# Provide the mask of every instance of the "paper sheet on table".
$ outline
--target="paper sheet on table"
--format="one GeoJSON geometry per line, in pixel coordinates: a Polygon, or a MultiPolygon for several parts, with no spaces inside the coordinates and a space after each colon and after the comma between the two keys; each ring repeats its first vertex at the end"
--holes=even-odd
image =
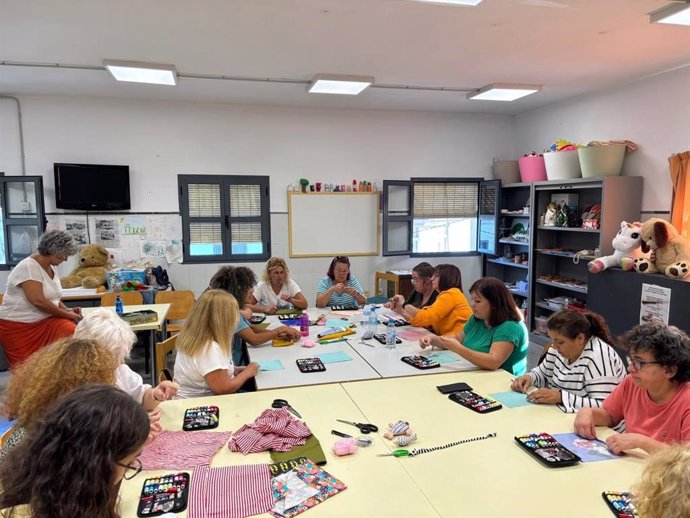
{"type": "Polygon", "coordinates": [[[462,358],[449,352],[445,351],[441,351],[435,352],[423,355],[429,359],[437,362],[441,364],[449,363],[458,361],[463,359],[462,358]]]}
{"type": "Polygon", "coordinates": [[[490,394],[488,395],[501,403],[506,407],[510,408],[514,408],[522,406],[532,405],[532,403],[526,400],[527,394],[519,392],[511,391],[506,391],[490,394]]]}
{"type": "Polygon", "coordinates": [[[559,434],[551,434],[555,439],[568,449],[579,456],[583,462],[592,462],[604,460],[612,460],[619,459],[623,456],[616,455],[611,452],[603,441],[597,439],[593,440],[585,439],[573,433],[563,433],[559,434]]]}
{"type": "Polygon", "coordinates": [[[347,361],[351,361],[352,357],[344,351],[336,351],[338,352],[325,353],[321,353],[314,355],[319,357],[324,364],[330,363],[334,363],[347,361]]]}
{"type": "Polygon", "coordinates": [[[326,328],[341,328],[348,329],[350,326],[350,321],[340,318],[328,318],[326,322],[326,328]]]}
{"type": "Polygon", "coordinates": [[[344,311],[340,311],[334,312],[329,314],[329,316],[333,316],[338,318],[347,317],[351,317],[361,312],[358,310],[342,310],[344,311]]]}
{"type": "Polygon", "coordinates": [[[397,336],[404,340],[411,341],[418,341],[420,338],[429,334],[426,330],[419,328],[408,328],[410,329],[397,330],[397,336]]]}
{"type": "Polygon", "coordinates": [[[262,329],[266,330],[272,324],[269,322],[263,322],[258,324],[253,324],[251,325],[256,326],[262,329]]]}
{"type": "Polygon", "coordinates": [[[259,370],[264,371],[283,370],[284,367],[281,361],[282,360],[274,359],[272,360],[267,360],[259,361],[259,370]]]}

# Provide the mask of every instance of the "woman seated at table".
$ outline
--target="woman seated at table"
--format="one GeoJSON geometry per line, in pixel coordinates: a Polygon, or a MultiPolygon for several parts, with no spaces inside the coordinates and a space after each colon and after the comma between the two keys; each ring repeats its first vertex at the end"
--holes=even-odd
{"type": "Polygon", "coordinates": [[[77,323],[81,318],[80,308],[67,308],[60,300],[61,285],[56,267],[77,251],[73,237],[69,232],[55,230],[44,233],[39,239],[37,252],[19,262],[8,275],[6,291],[0,309],[0,340],[7,356],[10,367],[26,359],[37,350],[58,339],[71,336],[74,332],[77,323]]]}
{"type": "Polygon", "coordinates": [[[136,373],[125,363],[130,357],[131,350],[137,339],[129,324],[120,318],[116,313],[105,308],[98,308],[87,314],[77,326],[74,337],[94,341],[109,349],[117,362],[117,367],[115,372],[116,386],[131,396],[138,402],[142,404],[147,411],[153,411],[161,402],[172,398],[176,395],[178,386],[170,381],[163,381],[154,388],[150,385],[144,383],[142,377],[136,373]]]}
{"type": "Polygon", "coordinates": [[[278,257],[272,257],[268,261],[262,275],[262,279],[248,296],[246,306],[257,312],[269,314],[275,314],[278,309],[293,307],[299,309],[306,309],[308,305],[307,301],[296,282],[290,278],[289,271],[285,259],[278,257]]]}
{"type": "MultiPolygon", "coordinates": [[[[241,340],[252,346],[257,346],[277,338],[298,340],[301,335],[297,329],[287,326],[281,325],[273,329],[265,329],[257,325],[251,325],[244,314],[240,311],[239,320],[234,328],[235,340],[233,347],[233,361],[238,365],[241,354],[241,340]]],[[[213,289],[221,289],[231,294],[241,304],[248,299],[252,290],[256,283],[255,273],[247,267],[238,267],[226,266],[220,268],[210,281],[209,287],[213,289]]]]}
{"type": "Polygon", "coordinates": [[[1,414],[17,420],[9,437],[0,451],[0,458],[4,456],[23,439],[27,428],[39,419],[56,400],[83,385],[91,383],[115,384],[116,360],[107,348],[98,344],[91,340],[70,338],[60,340],[41,349],[13,370],[6,391],[1,414]]]}
{"type": "Polygon", "coordinates": [[[491,277],[486,277],[475,282],[470,288],[472,314],[462,330],[454,337],[428,335],[420,339],[420,347],[436,346],[450,350],[482,369],[491,370],[503,369],[516,376],[524,375],[526,368],[526,358],[529,342],[527,329],[523,321],[523,317],[512,296],[501,280],[491,277]]]}
{"type": "Polygon", "coordinates": [[[391,309],[403,317],[414,326],[431,328],[436,335],[452,335],[460,333],[471,314],[471,309],[462,291],[461,273],[457,266],[448,264],[442,264],[435,267],[431,278],[433,289],[439,291],[434,303],[429,306],[419,309],[412,305],[402,306],[396,303],[391,309]]]}
{"type": "Polygon", "coordinates": [[[434,287],[432,279],[434,272],[434,267],[427,262],[421,262],[412,269],[411,280],[414,289],[406,301],[402,295],[397,294],[388,302],[384,306],[392,310],[395,306],[399,306],[404,309],[408,304],[418,309],[433,305],[438,295],[438,291],[434,287]]]}
{"type": "Polygon", "coordinates": [[[316,306],[321,307],[339,305],[349,307],[355,307],[366,302],[363,289],[358,279],[350,273],[350,261],[348,257],[344,256],[336,256],[331,262],[327,272],[327,276],[322,279],[317,287],[316,306]]]}
{"type": "Polygon", "coordinates": [[[178,398],[187,398],[234,393],[238,391],[247,380],[256,376],[259,367],[257,363],[251,363],[245,367],[233,365],[232,356],[232,334],[230,330],[235,329],[239,316],[239,309],[235,297],[225,291],[217,289],[207,289],[193,306],[182,330],[177,337],[176,344],[177,352],[174,371],[174,381],[179,385],[178,398]]]}
{"type": "Polygon", "coordinates": [[[564,412],[573,412],[583,407],[600,407],[605,399],[625,377],[625,367],[619,356],[609,344],[613,342],[608,327],[600,315],[590,312],[582,314],[576,311],[562,310],[553,314],[547,322],[547,332],[553,342],[542,362],[528,373],[515,379],[511,385],[512,390],[525,393],[531,387],[539,387],[526,396],[529,401],[541,404],[556,404],[564,412]]]}
{"type": "Polygon", "coordinates": [[[148,420],[145,410],[130,397],[112,386],[91,384],[78,388],[62,398],[31,426],[23,442],[6,457],[0,470],[0,515],[63,518],[119,516],[118,508],[120,483],[123,478],[130,479],[141,471],[141,464],[136,461],[148,438],[148,420]]]}
{"type": "Polygon", "coordinates": [[[623,335],[620,343],[628,352],[628,376],[618,385],[604,402],[602,408],[583,408],[579,410],[574,422],[575,432],[586,439],[596,438],[596,426],[614,427],[625,420],[625,433],[611,435],[605,441],[610,450],[617,454],[630,449],[640,448],[650,453],[660,450],[670,443],[690,441],[690,339],[682,330],[656,322],[637,326],[623,335]]]}

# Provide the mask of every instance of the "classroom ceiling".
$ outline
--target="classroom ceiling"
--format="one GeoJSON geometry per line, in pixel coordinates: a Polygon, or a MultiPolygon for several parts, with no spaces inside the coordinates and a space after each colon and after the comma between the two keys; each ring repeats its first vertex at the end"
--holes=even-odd
{"type": "Polygon", "coordinates": [[[690,27],[650,24],[648,14],[671,0],[484,0],[476,9],[401,0],[0,0],[0,93],[12,95],[61,95],[350,109],[414,110],[516,114],[596,91],[620,86],[690,63],[690,27]],[[357,97],[307,94],[302,84],[181,77],[177,88],[115,82],[101,66],[103,58],[174,64],[181,74],[309,81],[316,72],[375,76],[377,85],[416,86],[435,88],[474,89],[495,82],[541,84],[543,91],[512,103],[465,100],[465,92],[370,88],[357,97]],[[55,64],[86,68],[55,68],[55,64]]]}

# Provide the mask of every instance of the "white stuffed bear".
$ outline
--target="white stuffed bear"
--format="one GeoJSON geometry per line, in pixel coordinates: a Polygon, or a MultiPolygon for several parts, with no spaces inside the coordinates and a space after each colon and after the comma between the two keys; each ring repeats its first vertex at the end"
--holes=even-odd
{"type": "Polygon", "coordinates": [[[632,271],[635,259],[642,256],[640,249],[641,245],[641,223],[637,222],[629,223],[623,220],[620,230],[612,240],[612,244],[615,250],[613,255],[600,257],[589,262],[588,267],[589,272],[594,273],[598,273],[612,267],[618,267],[626,271],[632,271]]]}

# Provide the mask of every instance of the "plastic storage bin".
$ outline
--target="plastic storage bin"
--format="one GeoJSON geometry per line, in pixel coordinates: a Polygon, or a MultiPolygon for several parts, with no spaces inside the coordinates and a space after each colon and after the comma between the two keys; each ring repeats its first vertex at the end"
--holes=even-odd
{"type": "Polygon", "coordinates": [[[128,281],[138,281],[143,284],[147,284],[146,273],[144,270],[121,269],[119,270],[114,270],[106,272],[106,277],[108,288],[112,290],[115,286],[123,284],[128,281]]]}
{"type": "Polygon", "coordinates": [[[581,171],[579,155],[576,150],[570,150],[566,151],[561,151],[546,153],[544,155],[546,174],[549,180],[564,180],[578,178],[582,175],[581,171]]]}
{"type": "Polygon", "coordinates": [[[578,150],[580,164],[583,178],[591,177],[612,176],[617,176],[621,174],[622,166],[626,150],[625,144],[616,145],[596,146],[580,148],[578,150]]]}
{"type": "Polygon", "coordinates": [[[543,181],[547,180],[544,158],[543,156],[537,156],[531,155],[523,157],[518,160],[519,164],[520,175],[523,182],[530,182],[543,181]]]}
{"type": "Polygon", "coordinates": [[[521,181],[519,168],[517,160],[499,160],[494,157],[493,164],[493,174],[495,179],[500,179],[502,184],[518,183],[521,181]]]}

